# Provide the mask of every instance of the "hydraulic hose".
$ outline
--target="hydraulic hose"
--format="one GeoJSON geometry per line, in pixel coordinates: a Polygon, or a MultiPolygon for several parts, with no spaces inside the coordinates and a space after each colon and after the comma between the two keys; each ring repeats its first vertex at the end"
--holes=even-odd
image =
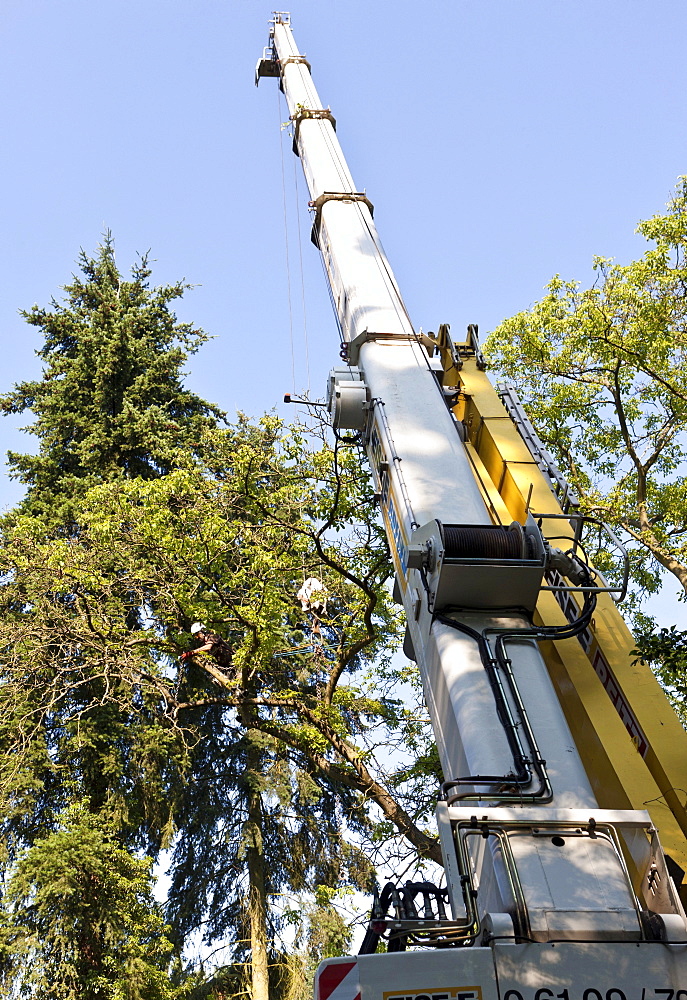
{"type": "MultiPolygon", "coordinates": [[[[396,921],[421,922],[446,921],[451,924],[450,931],[460,929],[466,932],[464,936],[469,936],[474,930],[472,920],[464,924],[448,920],[446,905],[449,890],[440,888],[428,881],[421,882],[406,882],[404,886],[398,887],[392,882],[387,883],[380,894],[375,891],[369,925],[358,953],[360,955],[372,954],[376,952],[379,941],[387,926],[385,922],[391,904],[394,908],[396,921]],[[419,894],[422,899],[422,913],[419,913],[414,900],[419,894]]],[[[413,935],[413,929],[408,928],[403,931],[396,931],[389,936],[388,952],[405,951],[409,935],[413,935]]],[[[468,890],[463,883],[463,894],[468,890]]]]}
{"type": "MultiPolygon", "coordinates": [[[[487,629],[482,633],[444,614],[434,614],[436,620],[469,636],[477,643],[481,659],[494,695],[497,712],[513,757],[515,773],[501,776],[487,775],[464,776],[446,782],[441,786],[448,805],[459,801],[484,799],[486,793],[469,792],[447,795],[450,789],[464,785],[481,786],[518,786],[513,792],[502,791],[488,796],[496,801],[549,802],[553,794],[541,754],[512,670],[512,665],[505,648],[508,639],[532,638],[558,640],[576,636],[588,626],[596,605],[596,593],[586,592],[579,618],[564,626],[542,626],[515,630],[487,629]],[[516,707],[518,723],[514,720],[500,681],[499,670],[506,678],[510,695],[516,707]],[[540,783],[538,789],[525,795],[521,790],[532,782],[532,769],[536,772],[540,783]],[[518,725],[523,729],[530,752],[529,758],[524,754],[518,731],[518,725]],[[493,656],[487,635],[497,635],[493,656]]],[[[592,582],[588,573],[585,583],[592,582]]]]}
{"type": "Polygon", "coordinates": [[[529,759],[525,754],[507,701],[505,697],[494,659],[491,654],[488,643],[483,634],[469,626],[441,614],[435,614],[435,620],[470,637],[477,643],[481,661],[484,667],[493,693],[499,720],[503,728],[514,761],[515,773],[508,775],[477,775],[464,778],[453,779],[449,784],[454,787],[459,784],[500,785],[507,783],[525,787],[532,782],[532,773],[529,759]]]}

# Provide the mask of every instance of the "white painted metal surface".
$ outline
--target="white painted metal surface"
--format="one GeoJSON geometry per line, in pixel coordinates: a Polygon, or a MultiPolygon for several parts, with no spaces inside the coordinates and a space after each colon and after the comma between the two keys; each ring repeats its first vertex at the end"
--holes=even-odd
{"type": "Polygon", "coordinates": [[[390,955],[359,956],[356,961],[337,959],[327,961],[319,968],[318,979],[324,987],[316,993],[316,1000],[479,1000],[637,1000],[686,1000],[685,945],[672,945],[563,942],[542,947],[536,944],[510,945],[501,942],[492,948],[478,947],[462,950],[458,956],[453,952],[409,952],[390,955]],[[335,969],[338,964],[347,970],[340,993],[329,992],[329,983],[339,979],[335,969]]]}
{"type": "MultiPolygon", "coordinates": [[[[272,41],[281,69],[281,83],[296,130],[295,139],[314,209],[315,229],[343,336],[366,385],[369,411],[366,444],[412,639],[446,779],[497,775],[490,787],[475,780],[458,786],[457,794],[473,794],[463,810],[440,805],[437,813],[454,917],[462,920],[465,884],[456,859],[463,847],[469,856],[482,930],[492,928],[492,945],[430,953],[374,955],[324,964],[318,978],[318,1000],[385,1000],[577,1000],[687,1000],[687,952],[677,945],[641,944],[640,902],[633,888],[614,828],[625,830],[644,893],[649,875],[642,871],[661,853],[643,824],[599,809],[536,642],[526,635],[526,619],[467,610],[450,612],[454,620],[473,630],[472,637],[437,619],[426,577],[418,568],[408,569],[408,547],[413,531],[435,519],[446,524],[491,525],[483,494],[427,356],[409,318],[374,224],[366,194],[356,189],[339,144],[328,109],[324,108],[286,20],[275,18],[272,41]],[[521,632],[504,642],[509,665],[488,666],[475,638],[496,627],[521,632]],[[500,933],[524,910],[530,923],[520,934],[541,942],[524,946],[501,942],[500,933]],[[515,793],[513,742],[519,742],[533,778],[515,793]],[[535,757],[546,773],[544,783],[534,767],[535,757]],[[603,961],[612,947],[616,968],[603,961]]],[[[664,906],[674,941],[684,932],[684,913],[673,895],[664,906]]]]}
{"type": "MultiPolygon", "coordinates": [[[[491,523],[461,441],[419,344],[368,207],[363,202],[330,200],[322,205],[319,242],[345,340],[350,343],[363,333],[394,335],[400,339],[390,342],[370,340],[361,347],[359,363],[374,399],[382,399],[389,425],[403,431],[395,443],[399,460],[412,502],[412,514],[418,525],[435,516],[449,523],[460,519],[468,523],[491,523]]],[[[335,132],[329,119],[305,118],[300,118],[297,145],[312,202],[328,193],[357,192],[335,132]]],[[[290,114],[297,116],[305,111],[324,108],[305,63],[285,61],[299,56],[289,25],[276,23],[273,40],[283,68],[283,88],[290,114]]],[[[410,531],[410,513],[403,510],[407,536],[410,531]]]]}

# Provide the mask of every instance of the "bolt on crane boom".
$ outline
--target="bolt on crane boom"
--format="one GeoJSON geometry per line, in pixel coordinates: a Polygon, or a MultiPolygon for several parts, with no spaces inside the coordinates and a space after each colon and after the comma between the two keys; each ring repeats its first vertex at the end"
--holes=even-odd
{"type": "MultiPolygon", "coordinates": [[[[434,337],[416,333],[377,233],[370,198],[356,187],[337,138],[335,118],[316,93],[308,62],[295,44],[288,13],[276,13],[255,78],[276,77],[285,95],[313,212],[312,240],[321,252],[343,342],[342,363],[329,374],[328,403],[335,429],[358,434],[366,449],[395,566],[397,599],[403,604],[407,621],[406,652],[418,663],[445,779],[436,815],[446,878],[445,891],[425,883],[406,890],[389,886],[376,902],[361,956],[324,962],[317,975],[317,1000],[388,1000],[463,997],[467,1000],[603,1000],[687,1000],[687,921],[674,877],[685,850],[687,819],[675,793],[675,765],[669,751],[643,755],[640,801],[630,791],[636,766],[630,759],[630,727],[602,688],[598,663],[587,660],[591,682],[581,683],[580,644],[597,640],[596,612],[620,634],[606,585],[586,562],[578,545],[585,518],[556,503],[534,432],[509,396],[506,411],[482,371],[474,333],[463,346],[452,343],[447,326],[434,337]],[[624,741],[622,760],[608,740],[588,751],[584,728],[602,716],[624,741]],[[642,806],[656,789],[674,847],[667,862],[652,817],[642,806]],[[389,939],[389,954],[374,954],[380,938],[389,939]],[[566,538],[566,552],[554,546],[546,535],[566,538]],[[531,481],[524,497],[521,465],[531,481]],[[436,950],[406,951],[413,942],[436,950]]],[[[648,725],[628,701],[628,715],[649,748],[648,725]]],[[[622,670],[601,651],[601,659],[616,682],[622,670]]]]}

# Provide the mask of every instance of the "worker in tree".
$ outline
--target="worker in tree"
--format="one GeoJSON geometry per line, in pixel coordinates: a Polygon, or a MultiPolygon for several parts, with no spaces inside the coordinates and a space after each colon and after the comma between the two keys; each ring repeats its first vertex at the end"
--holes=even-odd
{"type": "Polygon", "coordinates": [[[320,620],[326,611],[326,604],[327,594],[326,589],[320,580],[314,577],[306,579],[296,596],[300,602],[304,613],[310,613],[313,619],[312,631],[314,635],[320,635],[320,620]]]}
{"type": "Polygon", "coordinates": [[[297,594],[297,598],[300,602],[304,612],[309,612],[315,614],[319,617],[326,612],[326,600],[327,594],[326,589],[322,583],[316,577],[311,577],[306,580],[297,594]]]}
{"type": "Polygon", "coordinates": [[[182,662],[203,653],[209,654],[222,669],[227,672],[232,669],[232,650],[230,644],[218,634],[209,630],[201,622],[194,622],[190,628],[191,635],[202,644],[194,649],[183,653],[181,657],[182,662]]]}

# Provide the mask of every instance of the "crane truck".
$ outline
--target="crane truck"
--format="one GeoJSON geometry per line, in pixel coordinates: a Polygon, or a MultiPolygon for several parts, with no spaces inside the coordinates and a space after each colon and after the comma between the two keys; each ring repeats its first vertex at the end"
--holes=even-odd
{"type": "MultiPolygon", "coordinates": [[[[313,242],[321,253],[341,336],[341,362],[330,372],[327,398],[334,429],[364,444],[395,568],[395,597],[404,608],[407,625],[404,651],[418,664],[444,777],[435,814],[446,883],[389,884],[376,898],[360,955],[324,961],[315,977],[316,1000],[687,1000],[687,928],[683,877],[687,864],[687,737],[648,668],[632,659],[632,637],[615,607],[624,583],[608,583],[587,561],[581,539],[591,526],[510,388],[491,386],[472,327],[462,342],[453,342],[446,324],[432,336],[415,331],[377,232],[371,199],[354,183],[336,135],[336,121],[315,90],[310,65],[295,43],[288,14],[276,12],[255,78],[276,77],[288,105],[295,151],[309,189],[313,242]]],[[[609,529],[599,524],[611,545],[623,550],[609,529]]]]}

